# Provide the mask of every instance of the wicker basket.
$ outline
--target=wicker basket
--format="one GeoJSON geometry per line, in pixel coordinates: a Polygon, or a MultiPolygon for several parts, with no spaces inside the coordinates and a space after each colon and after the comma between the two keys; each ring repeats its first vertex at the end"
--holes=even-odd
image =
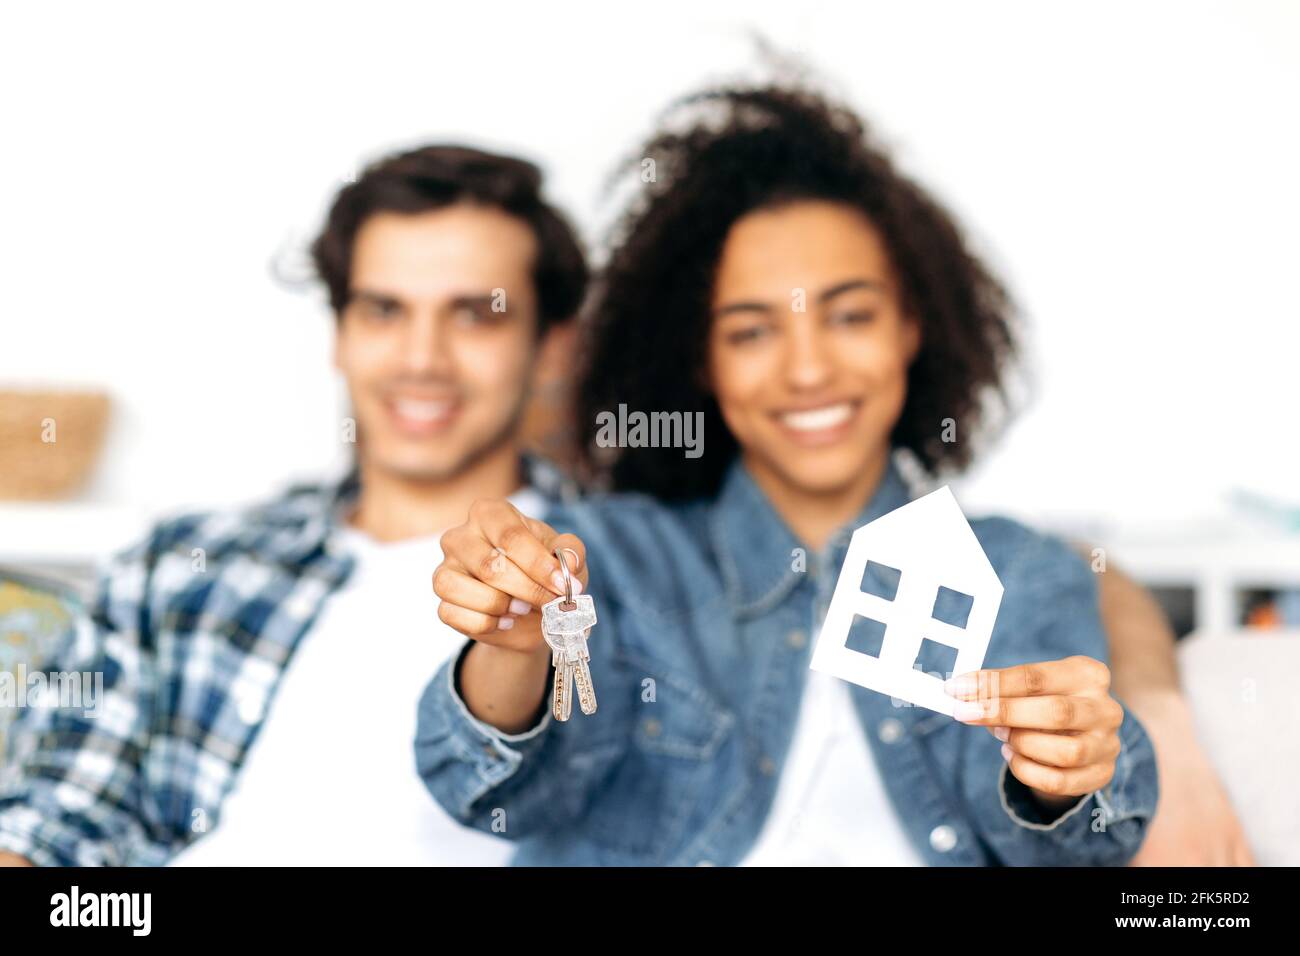
{"type": "Polygon", "coordinates": [[[0,391],[0,499],[54,499],[68,496],[78,490],[92,472],[104,436],[110,403],[107,395],[98,392],[14,391],[0,391]]]}

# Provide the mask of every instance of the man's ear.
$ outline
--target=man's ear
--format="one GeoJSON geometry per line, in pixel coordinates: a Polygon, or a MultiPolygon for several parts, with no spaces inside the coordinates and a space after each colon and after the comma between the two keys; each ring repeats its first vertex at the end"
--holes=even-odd
{"type": "Polygon", "coordinates": [[[332,364],[335,370],[342,372],[343,370],[341,355],[341,340],[343,324],[343,319],[341,315],[336,314],[331,350],[332,350],[332,364]]]}
{"type": "Polygon", "coordinates": [[[567,362],[571,363],[567,358],[577,346],[577,321],[571,318],[553,322],[539,335],[533,364],[529,374],[533,385],[536,386],[538,379],[545,374],[546,370],[561,367],[567,362]]]}

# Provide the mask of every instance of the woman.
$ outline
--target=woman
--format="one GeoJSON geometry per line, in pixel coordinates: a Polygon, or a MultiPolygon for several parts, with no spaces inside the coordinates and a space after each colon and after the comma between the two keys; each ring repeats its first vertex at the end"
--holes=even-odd
{"type": "MultiPolygon", "coordinates": [[[[462,822],[522,840],[518,863],[616,864],[779,863],[1115,864],[1137,850],[1157,797],[1154,755],[1141,725],[1111,696],[1093,575],[1063,544],[1001,518],[971,522],[1006,590],[983,672],[950,680],[958,720],[808,671],[812,639],[829,603],[851,530],[906,503],[911,495],[896,457],[934,473],[968,463],[969,441],[1014,349],[1008,301],[940,206],[872,147],[857,117],[804,91],[761,89],[707,93],[687,103],[706,114],[692,125],[658,134],[639,156],[654,160],[655,177],[623,220],[591,310],[591,345],[580,390],[581,422],[618,409],[703,415],[705,443],[698,459],[664,447],[624,447],[605,466],[618,493],[565,506],[543,525],[499,501],[483,501],[443,541],[445,560],[434,576],[442,620],[475,640],[433,679],[421,703],[417,761],[432,794],[462,822]],[[568,548],[600,616],[589,643],[597,713],[555,723],[548,712],[551,654],[540,634],[537,607],[563,591],[557,548],[568,548]]],[[[948,676],[942,647],[926,643],[914,666],[948,676]]],[[[849,644],[870,654],[875,625],[859,618],[849,644]]],[[[897,581],[880,572],[862,585],[887,596],[897,581]]]]}

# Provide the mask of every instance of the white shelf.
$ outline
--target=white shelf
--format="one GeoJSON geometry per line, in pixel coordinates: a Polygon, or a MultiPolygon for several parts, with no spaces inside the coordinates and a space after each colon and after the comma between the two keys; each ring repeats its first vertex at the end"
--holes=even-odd
{"type": "Polygon", "coordinates": [[[1107,551],[1121,565],[1145,569],[1164,578],[1177,579],[1213,571],[1242,580],[1258,581],[1262,585],[1300,585],[1300,536],[1272,535],[1205,541],[1141,541],[1119,540],[1107,546],[1107,551]]]}
{"type": "Polygon", "coordinates": [[[144,533],[147,523],[146,516],[136,510],[119,506],[77,502],[24,502],[0,501],[0,564],[11,566],[36,565],[40,566],[89,565],[132,543],[144,533]]]}
{"type": "Polygon", "coordinates": [[[1240,627],[1238,594],[1245,589],[1300,589],[1300,535],[1279,532],[1242,530],[1233,532],[1201,533],[1190,531],[1183,534],[1126,538],[1120,535],[1105,545],[1108,560],[1146,585],[1190,587],[1195,593],[1196,629],[1223,633],[1240,627]]]}

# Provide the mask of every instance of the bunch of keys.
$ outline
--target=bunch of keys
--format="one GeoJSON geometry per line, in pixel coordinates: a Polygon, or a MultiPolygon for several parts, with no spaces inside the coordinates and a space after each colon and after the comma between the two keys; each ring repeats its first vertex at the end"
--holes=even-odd
{"type": "Polygon", "coordinates": [[[553,551],[561,565],[566,593],[542,606],[542,634],[553,653],[554,679],[552,701],[553,717],[560,722],[570,719],[575,688],[582,713],[592,715],[597,706],[589,664],[590,657],[587,642],[592,627],[597,621],[593,599],[587,594],[574,594],[572,577],[562,548],[553,551]]]}

